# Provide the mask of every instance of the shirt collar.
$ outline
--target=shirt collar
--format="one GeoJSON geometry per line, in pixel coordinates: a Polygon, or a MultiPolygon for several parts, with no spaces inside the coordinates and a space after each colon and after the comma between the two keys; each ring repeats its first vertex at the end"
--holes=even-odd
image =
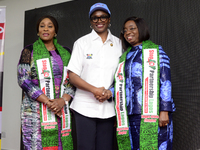
{"type": "MultiPolygon", "coordinates": [[[[91,39],[93,40],[97,40],[95,39],[101,38],[96,32],[94,29],[93,29],[91,33],[91,39]]],[[[108,34],[106,42],[107,41],[111,40],[109,41],[113,42],[113,38],[111,33],[109,29],[108,30],[108,34]]]]}

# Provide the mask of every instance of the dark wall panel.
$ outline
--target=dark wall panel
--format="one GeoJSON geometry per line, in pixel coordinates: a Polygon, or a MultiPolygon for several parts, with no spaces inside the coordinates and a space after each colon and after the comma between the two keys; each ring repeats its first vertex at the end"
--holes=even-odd
{"type": "MultiPolygon", "coordinates": [[[[149,25],[151,36],[151,40],[156,43],[162,45],[165,51],[171,59],[172,89],[172,94],[176,107],[176,111],[174,114],[174,150],[193,150],[200,149],[200,108],[200,71],[199,67],[200,49],[200,32],[199,28],[200,22],[200,0],[114,0],[103,0],[101,1],[107,4],[111,11],[111,30],[114,35],[118,36],[120,32],[123,21],[128,17],[133,15],[135,16],[144,18],[149,25]]],[[[58,20],[60,27],[58,34],[58,42],[62,45],[72,48],[73,44],[75,40],[91,31],[88,15],[89,9],[91,5],[100,1],[93,0],[77,0],[75,1],[67,2],[55,5],[29,10],[25,12],[25,21],[24,42],[24,46],[34,42],[37,38],[35,25],[39,17],[48,14],[54,16],[58,20]]]]}

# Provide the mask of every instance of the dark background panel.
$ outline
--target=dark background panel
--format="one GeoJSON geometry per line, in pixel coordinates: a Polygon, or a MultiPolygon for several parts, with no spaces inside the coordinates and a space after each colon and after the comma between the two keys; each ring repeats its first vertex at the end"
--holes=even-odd
{"type": "MultiPolygon", "coordinates": [[[[114,0],[103,0],[101,1],[107,4],[111,12],[111,31],[114,35],[119,36],[122,24],[125,19],[130,16],[143,17],[149,26],[151,35],[151,40],[156,43],[161,45],[171,60],[172,94],[176,107],[176,110],[174,114],[174,143],[173,150],[195,150],[200,149],[200,113],[199,109],[200,105],[200,73],[199,64],[200,52],[199,54],[200,46],[200,32],[199,28],[200,22],[200,0],[114,0]]],[[[36,26],[37,20],[42,16],[48,14],[53,16],[58,20],[60,28],[58,34],[58,41],[61,45],[65,45],[72,49],[75,40],[91,31],[88,14],[90,6],[99,1],[93,0],[77,0],[75,1],[67,2],[41,8],[25,11],[25,18],[24,45],[32,44],[37,39],[36,26]]]]}

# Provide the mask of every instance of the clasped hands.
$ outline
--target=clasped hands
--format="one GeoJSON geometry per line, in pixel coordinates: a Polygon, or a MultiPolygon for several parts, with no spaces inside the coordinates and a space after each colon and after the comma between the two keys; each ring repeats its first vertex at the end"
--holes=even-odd
{"type": "Polygon", "coordinates": [[[93,92],[94,97],[100,102],[103,102],[111,97],[112,97],[112,92],[111,91],[104,88],[105,87],[101,87],[99,88],[95,88],[93,92]]]}
{"type": "Polygon", "coordinates": [[[54,99],[49,99],[49,100],[46,104],[48,108],[58,116],[61,117],[62,113],[61,109],[62,109],[65,104],[65,100],[64,102],[63,98],[58,98],[54,99]]]}

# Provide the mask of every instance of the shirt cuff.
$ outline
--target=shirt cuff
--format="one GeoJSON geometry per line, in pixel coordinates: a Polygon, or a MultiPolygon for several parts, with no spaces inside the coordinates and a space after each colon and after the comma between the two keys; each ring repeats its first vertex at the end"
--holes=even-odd
{"type": "Polygon", "coordinates": [[[36,100],[40,95],[45,94],[41,91],[43,90],[39,90],[35,92],[31,95],[30,94],[31,99],[36,100]]]}
{"type": "Polygon", "coordinates": [[[112,96],[107,100],[110,102],[112,102],[114,99],[114,87],[111,87],[109,90],[112,92],[112,96]]]}
{"type": "Polygon", "coordinates": [[[173,112],[172,105],[171,101],[167,102],[165,101],[161,101],[160,104],[160,111],[164,111],[173,112]]]}

